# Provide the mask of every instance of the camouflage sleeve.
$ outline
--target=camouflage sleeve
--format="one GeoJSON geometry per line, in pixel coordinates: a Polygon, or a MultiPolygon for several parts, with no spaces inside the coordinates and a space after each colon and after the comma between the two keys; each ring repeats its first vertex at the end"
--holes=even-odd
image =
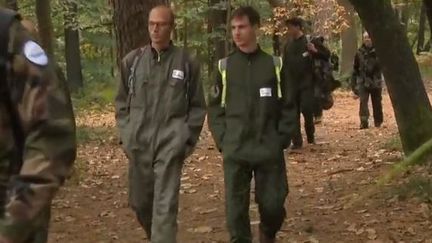
{"type": "Polygon", "coordinates": [[[198,62],[191,60],[189,64],[191,70],[191,74],[189,88],[189,102],[188,117],[187,121],[191,134],[188,141],[188,146],[194,147],[198,141],[203,125],[205,119],[206,111],[205,101],[202,83],[200,73],[200,67],[198,62]]]}
{"type": "MultiPolygon", "coordinates": [[[[31,39],[29,35],[18,22],[11,27],[10,44],[10,52],[13,53],[12,70],[14,74],[13,78],[9,80],[9,85],[13,103],[16,107],[25,139],[22,157],[24,161],[19,172],[11,177],[8,190],[8,194],[4,217],[0,221],[0,234],[10,239],[14,242],[22,242],[37,229],[42,227],[44,212],[50,205],[55,194],[69,173],[76,155],[75,123],[69,95],[65,91],[65,85],[59,81],[51,63],[43,63],[31,62],[28,56],[34,54],[41,54],[41,52],[24,54],[24,47],[31,39]]],[[[41,57],[36,55],[31,57],[36,58],[41,57]]]]}
{"type": "Polygon", "coordinates": [[[225,125],[225,108],[221,107],[222,97],[222,93],[223,87],[221,74],[216,70],[214,81],[211,86],[208,92],[208,122],[209,128],[215,141],[217,147],[220,152],[222,149],[223,138],[225,133],[226,126],[225,125]]]}

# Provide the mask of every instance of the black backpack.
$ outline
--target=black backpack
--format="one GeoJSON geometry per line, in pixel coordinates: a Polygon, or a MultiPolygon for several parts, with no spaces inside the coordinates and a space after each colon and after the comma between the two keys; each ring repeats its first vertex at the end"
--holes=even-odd
{"type": "MultiPolygon", "coordinates": [[[[315,98],[319,99],[319,102],[324,110],[328,110],[333,107],[334,101],[332,95],[333,91],[341,86],[341,83],[334,77],[333,73],[334,69],[334,65],[333,60],[331,55],[329,59],[325,60],[318,58],[313,58],[313,66],[315,79],[317,80],[316,87],[315,98]]],[[[328,49],[324,44],[324,38],[319,36],[311,38],[311,42],[324,48],[328,49]]]]}

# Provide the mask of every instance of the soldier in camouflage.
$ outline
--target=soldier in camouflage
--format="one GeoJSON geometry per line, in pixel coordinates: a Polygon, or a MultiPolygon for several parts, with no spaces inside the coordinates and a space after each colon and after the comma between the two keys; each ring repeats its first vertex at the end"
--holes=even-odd
{"type": "Polygon", "coordinates": [[[50,205],[55,194],[68,175],[76,155],[75,124],[69,95],[65,86],[57,77],[51,62],[43,50],[33,39],[30,33],[21,25],[19,16],[14,12],[0,8],[0,112],[0,206],[2,210],[0,220],[0,243],[38,243],[47,242],[50,205]]]}
{"type": "Polygon", "coordinates": [[[369,35],[365,32],[363,36],[364,42],[355,56],[353,73],[351,81],[351,87],[354,94],[360,97],[360,129],[367,129],[369,126],[369,111],[368,106],[369,96],[371,97],[373,110],[374,123],[375,127],[380,127],[383,122],[382,99],[382,87],[383,83],[382,74],[378,58],[369,35]]]}

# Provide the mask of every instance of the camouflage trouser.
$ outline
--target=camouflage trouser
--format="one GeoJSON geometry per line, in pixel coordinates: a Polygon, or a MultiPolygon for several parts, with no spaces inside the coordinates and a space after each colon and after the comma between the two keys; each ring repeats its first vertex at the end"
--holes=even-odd
{"type": "Polygon", "coordinates": [[[375,125],[379,125],[383,122],[382,99],[382,89],[380,88],[376,88],[370,89],[362,86],[359,88],[360,104],[360,112],[359,112],[361,123],[363,123],[367,124],[370,115],[368,106],[369,100],[369,96],[371,97],[372,103],[374,121],[375,125]]]}
{"type": "Polygon", "coordinates": [[[42,227],[36,231],[35,232],[35,233],[31,235],[29,239],[24,242],[27,243],[44,243],[48,242],[48,234],[49,228],[50,216],[51,212],[50,207],[47,207],[42,213],[40,217],[43,222],[42,225],[42,227]]]}
{"type": "Polygon", "coordinates": [[[283,152],[281,151],[280,159],[276,160],[263,161],[256,164],[252,164],[247,161],[243,161],[224,155],[224,177],[225,181],[226,209],[227,225],[230,236],[230,243],[252,243],[252,238],[250,225],[249,210],[251,182],[252,176],[254,176],[255,182],[255,200],[258,204],[260,216],[260,228],[264,234],[272,239],[280,229],[284,220],[286,213],[284,208],[284,204],[288,191],[285,161],[283,157],[283,152]]]}
{"type": "Polygon", "coordinates": [[[178,205],[181,174],[184,159],[184,155],[176,155],[173,149],[167,148],[162,150],[156,155],[147,151],[137,151],[129,153],[129,202],[136,215],[139,222],[143,227],[152,243],[176,243],[178,205]]]}
{"type": "Polygon", "coordinates": [[[303,114],[305,124],[304,124],[308,142],[312,142],[314,139],[315,128],[314,121],[314,104],[315,100],[314,95],[314,88],[308,88],[299,91],[297,95],[298,114],[299,114],[296,128],[297,128],[294,134],[293,140],[293,144],[298,145],[302,145],[303,141],[302,137],[301,130],[300,114],[303,114]]]}
{"type": "MultiPolygon", "coordinates": [[[[23,242],[26,243],[44,243],[48,242],[48,237],[49,225],[50,221],[51,209],[49,205],[48,207],[43,210],[37,220],[41,220],[39,224],[42,226],[38,229],[31,233],[28,239],[23,242]]],[[[6,191],[7,187],[5,186],[7,183],[3,181],[0,185],[0,207],[3,208],[6,202],[6,191]]],[[[4,212],[1,212],[2,216],[4,212]]]]}

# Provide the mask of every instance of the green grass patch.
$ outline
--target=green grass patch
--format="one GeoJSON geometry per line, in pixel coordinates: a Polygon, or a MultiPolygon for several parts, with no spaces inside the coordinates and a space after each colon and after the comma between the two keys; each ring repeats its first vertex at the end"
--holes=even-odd
{"type": "Polygon", "coordinates": [[[384,149],[390,151],[398,151],[402,152],[403,151],[402,146],[402,144],[399,136],[393,136],[393,137],[388,140],[388,141],[384,143],[382,149],[384,149]]]}
{"type": "Polygon", "coordinates": [[[98,83],[90,84],[76,93],[72,94],[72,100],[75,110],[79,111],[83,111],[91,109],[104,109],[108,106],[112,106],[115,98],[116,92],[116,85],[112,82],[108,82],[106,83],[98,83]]]}
{"type": "Polygon", "coordinates": [[[408,178],[407,182],[404,183],[394,188],[393,193],[397,195],[400,200],[404,200],[415,197],[418,198],[424,202],[428,203],[432,203],[432,179],[430,176],[422,175],[421,176],[413,174],[408,178]]]}
{"type": "Polygon", "coordinates": [[[432,81],[432,53],[423,53],[420,55],[416,56],[416,57],[418,64],[422,77],[422,78],[425,82],[426,83],[431,83],[432,81]]]}
{"type": "Polygon", "coordinates": [[[82,158],[78,158],[76,159],[69,178],[68,177],[67,183],[70,185],[79,185],[79,182],[84,178],[86,178],[86,173],[88,170],[87,165],[83,159],[82,158]]]}
{"type": "Polygon", "coordinates": [[[111,136],[112,137],[116,135],[115,129],[107,127],[96,127],[81,126],[77,127],[77,138],[78,144],[84,144],[92,142],[103,142],[109,140],[111,136]]]}

